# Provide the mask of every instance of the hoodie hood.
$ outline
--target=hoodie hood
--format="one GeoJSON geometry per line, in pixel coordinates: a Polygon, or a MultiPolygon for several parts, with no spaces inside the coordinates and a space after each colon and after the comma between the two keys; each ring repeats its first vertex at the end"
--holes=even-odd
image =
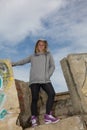
{"type": "Polygon", "coordinates": [[[49,51],[48,51],[44,53],[40,52],[33,54],[37,56],[42,55],[46,55],[50,53],[49,51]]]}

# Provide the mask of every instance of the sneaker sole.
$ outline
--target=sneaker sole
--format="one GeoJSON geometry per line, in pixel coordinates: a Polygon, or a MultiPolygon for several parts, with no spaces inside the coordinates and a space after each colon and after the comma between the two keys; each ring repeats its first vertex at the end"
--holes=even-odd
{"type": "Polygon", "coordinates": [[[52,124],[59,122],[60,120],[59,118],[58,120],[54,122],[50,121],[45,121],[45,124],[47,124],[54,123],[52,124]]]}
{"type": "Polygon", "coordinates": [[[59,119],[56,121],[51,123],[56,123],[60,121],[60,119],[59,119]]]}
{"type": "Polygon", "coordinates": [[[45,121],[45,124],[49,124],[53,122],[50,121],[45,121]]]}

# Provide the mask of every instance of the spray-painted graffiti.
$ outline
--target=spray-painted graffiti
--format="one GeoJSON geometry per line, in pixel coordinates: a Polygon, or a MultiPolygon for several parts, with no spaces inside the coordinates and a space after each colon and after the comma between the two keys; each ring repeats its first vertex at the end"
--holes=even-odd
{"type": "Polygon", "coordinates": [[[6,99],[8,99],[7,94],[7,92],[14,83],[14,81],[12,67],[9,60],[0,60],[0,120],[4,119],[5,117],[8,113],[7,109],[6,108],[5,104],[8,100],[6,99]]]}

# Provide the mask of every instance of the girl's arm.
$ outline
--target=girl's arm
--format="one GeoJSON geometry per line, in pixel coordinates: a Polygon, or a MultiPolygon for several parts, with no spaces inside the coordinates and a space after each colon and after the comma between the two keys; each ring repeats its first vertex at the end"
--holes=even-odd
{"type": "Polygon", "coordinates": [[[12,64],[11,62],[12,66],[17,66],[26,64],[31,62],[31,56],[28,57],[16,62],[12,62],[12,64]]]}
{"type": "Polygon", "coordinates": [[[53,73],[55,69],[55,65],[54,60],[52,55],[50,53],[50,58],[49,67],[50,65],[49,70],[49,75],[50,77],[53,73]]]}

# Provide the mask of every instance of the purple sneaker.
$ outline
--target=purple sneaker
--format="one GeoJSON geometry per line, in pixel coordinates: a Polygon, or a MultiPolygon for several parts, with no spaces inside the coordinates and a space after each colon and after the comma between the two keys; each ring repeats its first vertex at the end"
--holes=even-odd
{"type": "Polygon", "coordinates": [[[33,127],[37,126],[37,120],[36,116],[32,116],[31,119],[32,127],[33,127]]]}
{"type": "Polygon", "coordinates": [[[50,114],[45,114],[44,117],[45,124],[54,123],[56,123],[61,119],[57,118],[56,118],[50,114]]]}

